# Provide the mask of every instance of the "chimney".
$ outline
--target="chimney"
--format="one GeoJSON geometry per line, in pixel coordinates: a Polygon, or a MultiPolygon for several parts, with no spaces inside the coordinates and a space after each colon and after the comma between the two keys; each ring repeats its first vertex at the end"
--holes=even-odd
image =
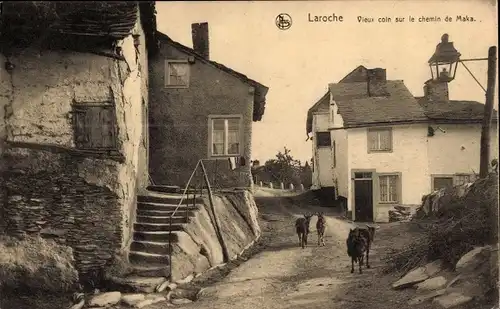
{"type": "Polygon", "coordinates": [[[207,21],[202,23],[194,23],[191,25],[192,29],[192,35],[193,47],[194,51],[202,56],[208,60],[209,58],[209,40],[208,25],[207,21]]]}
{"type": "Polygon", "coordinates": [[[431,80],[429,80],[425,82],[424,87],[424,95],[427,100],[428,101],[449,102],[449,98],[448,83],[443,81],[431,80]]]}
{"type": "Polygon", "coordinates": [[[372,97],[388,96],[387,88],[386,69],[378,68],[373,69],[367,69],[368,89],[368,95],[372,97]]]}

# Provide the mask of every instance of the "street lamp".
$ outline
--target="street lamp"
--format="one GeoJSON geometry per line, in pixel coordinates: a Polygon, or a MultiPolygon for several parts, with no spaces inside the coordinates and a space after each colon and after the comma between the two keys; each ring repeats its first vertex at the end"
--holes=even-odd
{"type": "Polygon", "coordinates": [[[435,80],[445,82],[450,82],[454,79],[461,54],[454,48],[453,42],[449,42],[449,38],[448,34],[444,34],[441,38],[441,42],[436,47],[435,53],[431,57],[428,62],[431,73],[432,79],[435,80]]]}
{"type": "Polygon", "coordinates": [[[486,98],[484,110],[484,115],[482,125],[480,151],[480,177],[485,178],[488,174],[490,150],[490,131],[492,118],[496,76],[497,50],[497,46],[491,46],[488,51],[488,58],[460,59],[461,54],[455,49],[452,42],[449,42],[449,38],[448,34],[444,34],[441,38],[441,42],[436,46],[436,50],[432,57],[428,61],[431,71],[432,79],[436,81],[449,82],[455,78],[458,63],[461,63],[478,84],[486,92],[486,98]],[[474,75],[464,63],[472,61],[488,61],[488,69],[487,73],[488,79],[486,88],[484,88],[474,75]]]}

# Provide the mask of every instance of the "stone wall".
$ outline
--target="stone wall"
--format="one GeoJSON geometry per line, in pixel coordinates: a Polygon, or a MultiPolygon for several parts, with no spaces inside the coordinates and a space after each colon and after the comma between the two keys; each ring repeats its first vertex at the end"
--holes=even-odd
{"type": "MultiPolygon", "coordinates": [[[[213,212],[207,198],[203,209],[198,211],[195,218],[185,231],[179,234],[179,241],[173,245],[172,268],[172,277],[174,281],[184,278],[193,273],[200,273],[212,267],[219,265],[224,262],[222,245],[217,236],[213,221],[213,212]]],[[[233,259],[260,237],[261,231],[258,222],[258,210],[252,194],[245,190],[237,190],[229,192],[224,192],[214,195],[213,199],[216,216],[220,226],[223,241],[228,251],[229,259],[233,259]]]]}
{"type": "Polygon", "coordinates": [[[249,85],[228,73],[197,58],[194,63],[190,65],[190,74],[189,87],[181,89],[165,88],[165,60],[187,60],[190,55],[172,46],[166,42],[162,42],[158,56],[150,60],[149,64],[150,74],[150,92],[151,98],[149,115],[150,119],[150,172],[154,181],[159,184],[184,186],[187,182],[198,161],[208,157],[208,115],[243,115],[243,153],[246,165],[230,171],[228,159],[209,162],[205,164],[211,176],[217,175],[216,180],[217,184],[223,187],[251,187],[250,161],[251,157],[251,141],[254,94],[250,93],[249,85]]]}
{"type": "Polygon", "coordinates": [[[2,184],[8,192],[4,206],[6,232],[10,235],[23,237],[29,235],[40,235],[46,238],[54,238],[58,243],[72,247],[78,271],[82,274],[105,265],[111,258],[115,250],[120,249],[122,237],[120,201],[116,193],[104,186],[89,183],[80,175],[80,171],[93,169],[103,162],[76,157],[67,153],[55,153],[38,149],[12,148],[5,151],[3,159],[9,167],[3,174],[2,184]]]}
{"type": "Polygon", "coordinates": [[[138,22],[132,33],[138,35],[140,44],[136,46],[132,35],[117,43],[122,50],[123,58],[112,56],[112,51],[102,50],[95,53],[82,53],[67,51],[41,51],[34,48],[26,50],[9,58],[15,67],[11,74],[2,70],[0,108],[3,112],[0,124],[0,149],[3,153],[0,186],[0,199],[5,200],[0,206],[0,228],[5,225],[9,234],[37,233],[46,228],[42,236],[51,234],[50,228],[63,227],[64,233],[57,231],[57,238],[74,248],[78,269],[82,271],[99,268],[115,254],[117,249],[126,249],[131,239],[136,206],[136,192],[147,185],[147,136],[143,123],[147,114],[148,92],[146,51],[143,32],[138,22]],[[75,149],[72,106],[74,102],[98,104],[109,102],[114,103],[117,129],[117,150],[113,154],[75,149]]]}

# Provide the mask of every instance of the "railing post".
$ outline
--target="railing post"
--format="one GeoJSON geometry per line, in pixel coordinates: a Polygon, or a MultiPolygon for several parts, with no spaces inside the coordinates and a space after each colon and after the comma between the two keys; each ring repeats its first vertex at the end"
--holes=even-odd
{"type": "Polygon", "coordinates": [[[170,225],[168,237],[168,243],[169,249],[168,247],[169,253],[169,277],[172,278],[172,244],[171,240],[172,230],[172,217],[175,212],[170,216],[169,225],[170,225]]]}

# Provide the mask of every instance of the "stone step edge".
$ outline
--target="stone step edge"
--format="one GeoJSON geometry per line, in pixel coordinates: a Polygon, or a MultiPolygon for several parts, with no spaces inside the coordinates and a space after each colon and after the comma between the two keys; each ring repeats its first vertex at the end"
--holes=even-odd
{"type": "Polygon", "coordinates": [[[131,243],[140,243],[154,245],[169,245],[169,242],[147,241],[139,240],[141,241],[137,240],[135,240],[131,243]]]}
{"type": "Polygon", "coordinates": [[[129,251],[128,253],[142,256],[157,257],[170,257],[170,255],[166,254],[168,255],[160,254],[150,253],[139,251],[129,251]]]}
{"type": "Polygon", "coordinates": [[[161,226],[168,227],[172,225],[173,226],[183,226],[189,223],[171,223],[173,224],[167,223],[159,223],[141,222],[135,222],[134,225],[138,225],[153,226],[161,226]]]}
{"type": "MultiPolygon", "coordinates": [[[[177,203],[171,204],[173,203],[167,203],[151,202],[137,201],[137,204],[146,204],[156,206],[167,206],[174,207],[181,206],[179,207],[186,206],[193,207],[193,205],[191,202],[189,203],[184,203],[184,200],[181,204],[177,203]]],[[[195,207],[200,207],[205,205],[203,204],[198,202],[194,204],[195,207]]]]}

